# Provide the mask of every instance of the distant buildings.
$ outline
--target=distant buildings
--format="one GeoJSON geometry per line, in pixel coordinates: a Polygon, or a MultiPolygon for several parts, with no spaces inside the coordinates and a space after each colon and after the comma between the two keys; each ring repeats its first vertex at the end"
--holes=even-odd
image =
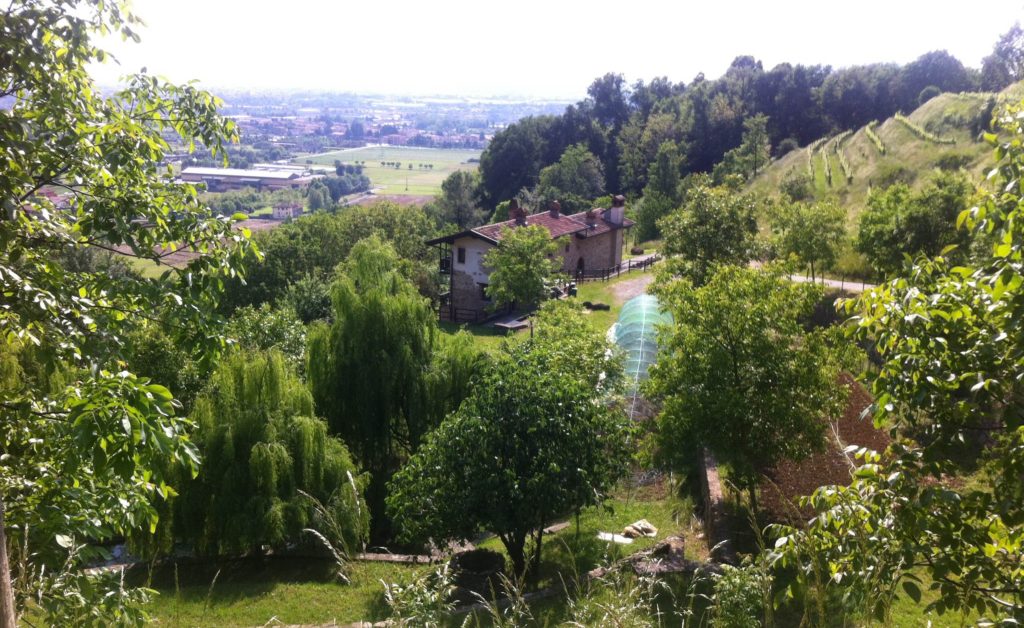
{"type": "Polygon", "coordinates": [[[299,217],[303,212],[303,205],[296,203],[290,204],[280,204],[273,207],[272,214],[274,220],[284,220],[299,217]]]}
{"type": "Polygon", "coordinates": [[[188,167],[181,172],[179,179],[184,182],[205,184],[208,191],[219,192],[248,188],[260,190],[301,189],[307,186],[316,176],[294,168],[247,169],[198,167],[188,167]]]}

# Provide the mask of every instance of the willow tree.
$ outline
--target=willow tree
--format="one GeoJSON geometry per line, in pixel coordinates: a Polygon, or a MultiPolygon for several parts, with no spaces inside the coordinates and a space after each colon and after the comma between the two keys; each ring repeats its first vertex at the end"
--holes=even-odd
{"type": "Polygon", "coordinates": [[[214,371],[208,390],[197,399],[192,417],[197,425],[195,438],[205,461],[197,477],[181,484],[175,522],[178,535],[191,542],[200,555],[234,554],[258,550],[264,546],[279,547],[301,541],[304,528],[330,529],[317,519],[316,501],[326,506],[335,521],[341,522],[338,538],[329,539],[337,546],[356,548],[365,541],[369,518],[361,496],[363,480],[341,440],[328,436],[326,422],[314,416],[312,396],[298,377],[287,366],[284,358],[278,351],[233,353],[214,371]]]}
{"type": "Polygon", "coordinates": [[[414,450],[424,435],[446,414],[457,407],[466,393],[480,355],[462,340],[445,338],[438,330],[433,309],[401,271],[401,262],[392,247],[374,236],[357,243],[332,289],[333,323],[314,325],[309,332],[307,373],[318,411],[327,419],[331,432],[343,438],[371,478],[367,494],[375,539],[386,538],[388,527],[384,512],[385,485],[404,457],[414,450]]]}

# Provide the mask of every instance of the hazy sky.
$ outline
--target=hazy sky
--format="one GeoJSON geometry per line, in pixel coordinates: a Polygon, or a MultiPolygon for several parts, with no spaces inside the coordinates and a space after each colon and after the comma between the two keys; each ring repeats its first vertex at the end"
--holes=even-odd
{"type": "Polygon", "coordinates": [[[907,62],[929,50],[946,49],[967,65],[978,67],[999,35],[1024,16],[1024,0],[884,0],[826,1],[646,0],[519,0],[508,2],[481,0],[288,0],[134,0],[134,9],[147,23],[139,44],[111,40],[105,45],[120,59],[121,66],[107,64],[94,70],[98,79],[107,83],[142,67],[178,82],[197,78],[207,88],[309,88],[339,91],[486,96],[509,95],[578,99],[593,79],[610,71],[625,73],[628,82],[665,75],[675,82],[691,80],[698,72],[717,78],[736,55],[751,54],[763,61],[766,69],[784,61],[842,66],[879,61],[907,62]]]}

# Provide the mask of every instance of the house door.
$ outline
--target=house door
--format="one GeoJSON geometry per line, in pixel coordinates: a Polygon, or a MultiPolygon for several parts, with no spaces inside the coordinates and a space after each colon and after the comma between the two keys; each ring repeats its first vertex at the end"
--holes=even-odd
{"type": "Polygon", "coordinates": [[[584,273],[585,267],[585,262],[583,257],[580,257],[577,262],[576,267],[576,274],[578,277],[582,277],[584,273]]]}

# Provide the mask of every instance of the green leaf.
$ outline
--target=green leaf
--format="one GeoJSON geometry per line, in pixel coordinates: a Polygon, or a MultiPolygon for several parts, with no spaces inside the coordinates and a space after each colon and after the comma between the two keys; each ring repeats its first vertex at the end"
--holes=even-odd
{"type": "Polygon", "coordinates": [[[911,599],[916,603],[920,603],[921,599],[921,591],[917,584],[906,580],[902,582],[902,588],[911,599]]]}

